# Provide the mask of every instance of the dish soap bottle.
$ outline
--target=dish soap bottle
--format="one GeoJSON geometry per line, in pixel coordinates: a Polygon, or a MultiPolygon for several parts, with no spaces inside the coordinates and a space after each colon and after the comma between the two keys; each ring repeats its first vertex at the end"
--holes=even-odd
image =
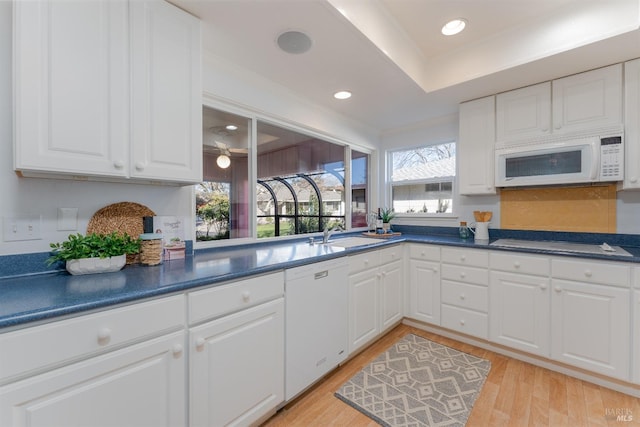
{"type": "Polygon", "coordinates": [[[467,222],[461,220],[459,230],[459,235],[461,239],[468,239],[470,235],[470,234],[469,230],[467,226],[467,222]]]}

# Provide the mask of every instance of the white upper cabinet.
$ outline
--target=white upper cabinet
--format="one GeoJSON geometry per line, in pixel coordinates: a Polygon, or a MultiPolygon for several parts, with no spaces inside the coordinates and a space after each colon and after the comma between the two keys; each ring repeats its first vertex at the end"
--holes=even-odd
{"type": "Polygon", "coordinates": [[[625,63],[625,176],[623,182],[623,189],[640,189],[640,59],[625,63]]]}
{"type": "Polygon", "coordinates": [[[197,18],[163,1],[131,1],[132,86],[132,118],[131,177],[192,182],[202,182],[202,124],[200,23],[197,18]]]}
{"type": "Polygon", "coordinates": [[[507,146],[537,139],[550,135],[578,134],[596,130],[621,129],[623,121],[622,64],[614,65],[503,93],[496,95],[496,141],[498,146],[507,146]]]}
{"type": "Polygon", "coordinates": [[[548,135],[551,131],[551,82],[545,82],[536,85],[530,86],[496,95],[496,140],[504,142],[533,138],[548,135]]]}
{"type": "Polygon", "coordinates": [[[553,114],[553,132],[562,134],[586,131],[592,129],[603,129],[622,125],[623,121],[622,110],[623,105],[622,98],[622,63],[555,80],[552,82],[553,114]]]}
{"type": "Polygon", "coordinates": [[[138,181],[200,182],[202,177],[201,126],[200,25],[198,19],[163,1],[40,1],[14,2],[14,168],[25,175],[50,175],[110,180],[134,178],[138,181]]]}
{"type": "Polygon", "coordinates": [[[129,99],[127,94],[129,61],[127,44],[128,5],[124,2],[38,1],[14,2],[14,111],[15,169],[23,171],[41,171],[123,177],[127,176],[129,99]]]}
{"type": "Polygon", "coordinates": [[[491,96],[459,104],[459,138],[457,146],[457,153],[459,193],[463,195],[495,194],[494,160],[495,130],[495,97],[491,96]]]}

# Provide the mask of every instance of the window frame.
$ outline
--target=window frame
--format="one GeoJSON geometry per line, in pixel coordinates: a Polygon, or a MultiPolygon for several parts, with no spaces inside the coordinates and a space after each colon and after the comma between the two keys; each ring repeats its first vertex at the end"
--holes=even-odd
{"type": "Polygon", "coordinates": [[[259,121],[326,141],[343,147],[345,151],[344,160],[344,204],[345,208],[344,219],[346,231],[366,230],[366,226],[358,228],[351,228],[351,204],[352,200],[351,187],[351,150],[355,150],[370,156],[367,165],[367,179],[366,188],[370,195],[367,201],[369,212],[372,208],[371,203],[371,196],[374,192],[372,185],[371,169],[376,150],[373,146],[366,146],[350,142],[297,123],[272,117],[262,112],[230,104],[210,94],[204,94],[202,106],[241,116],[251,120],[248,149],[249,162],[248,181],[254,184],[249,186],[249,214],[253,220],[249,224],[249,237],[206,241],[197,241],[195,226],[196,221],[195,200],[195,189],[192,188],[191,216],[190,221],[192,225],[192,238],[194,249],[201,249],[267,242],[273,241],[278,242],[320,236],[322,232],[258,238],[257,233],[257,187],[258,183],[257,172],[257,134],[259,121]]]}
{"type": "Polygon", "coordinates": [[[424,212],[395,212],[396,218],[403,219],[417,219],[422,218],[432,220],[438,219],[449,220],[459,217],[460,201],[458,191],[457,168],[457,156],[458,140],[446,140],[408,147],[404,147],[387,150],[385,152],[386,176],[385,174],[386,199],[389,203],[389,206],[393,206],[393,186],[405,185],[428,184],[436,182],[448,182],[450,179],[452,183],[451,195],[452,211],[448,213],[424,212]],[[443,145],[454,143],[456,149],[455,166],[455,175],[436,178],[431,178],[396,181],[392,181],[393,165],[393,157],[394,153],[403,152],[425,148],[431,146],[443,145]]]}

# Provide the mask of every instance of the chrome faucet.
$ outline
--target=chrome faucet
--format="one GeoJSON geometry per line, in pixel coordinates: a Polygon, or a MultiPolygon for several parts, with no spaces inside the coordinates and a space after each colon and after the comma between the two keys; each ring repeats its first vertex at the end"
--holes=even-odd
{"type": "Polygon", "coordinates": [[[332,234],[337,231],[341,231],[344,230],[344,229],[341,224],[338,224],[330,229],[326,227],[324,228],[323,235],[323,243],[328,243],[329,240],[332,234]]]}

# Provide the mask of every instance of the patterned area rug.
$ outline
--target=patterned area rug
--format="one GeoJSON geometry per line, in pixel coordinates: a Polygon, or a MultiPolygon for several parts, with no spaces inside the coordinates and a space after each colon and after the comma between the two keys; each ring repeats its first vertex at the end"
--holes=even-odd
{"type": "Polygon", "coordinates": [[[334,395],[371,418],[383,426],[402,427],[443,426],[464,426],[473,406],[490,370],[490,362],[428,340],[412,334],[408,334],[379,356],[342,386],[334,395]]]}

